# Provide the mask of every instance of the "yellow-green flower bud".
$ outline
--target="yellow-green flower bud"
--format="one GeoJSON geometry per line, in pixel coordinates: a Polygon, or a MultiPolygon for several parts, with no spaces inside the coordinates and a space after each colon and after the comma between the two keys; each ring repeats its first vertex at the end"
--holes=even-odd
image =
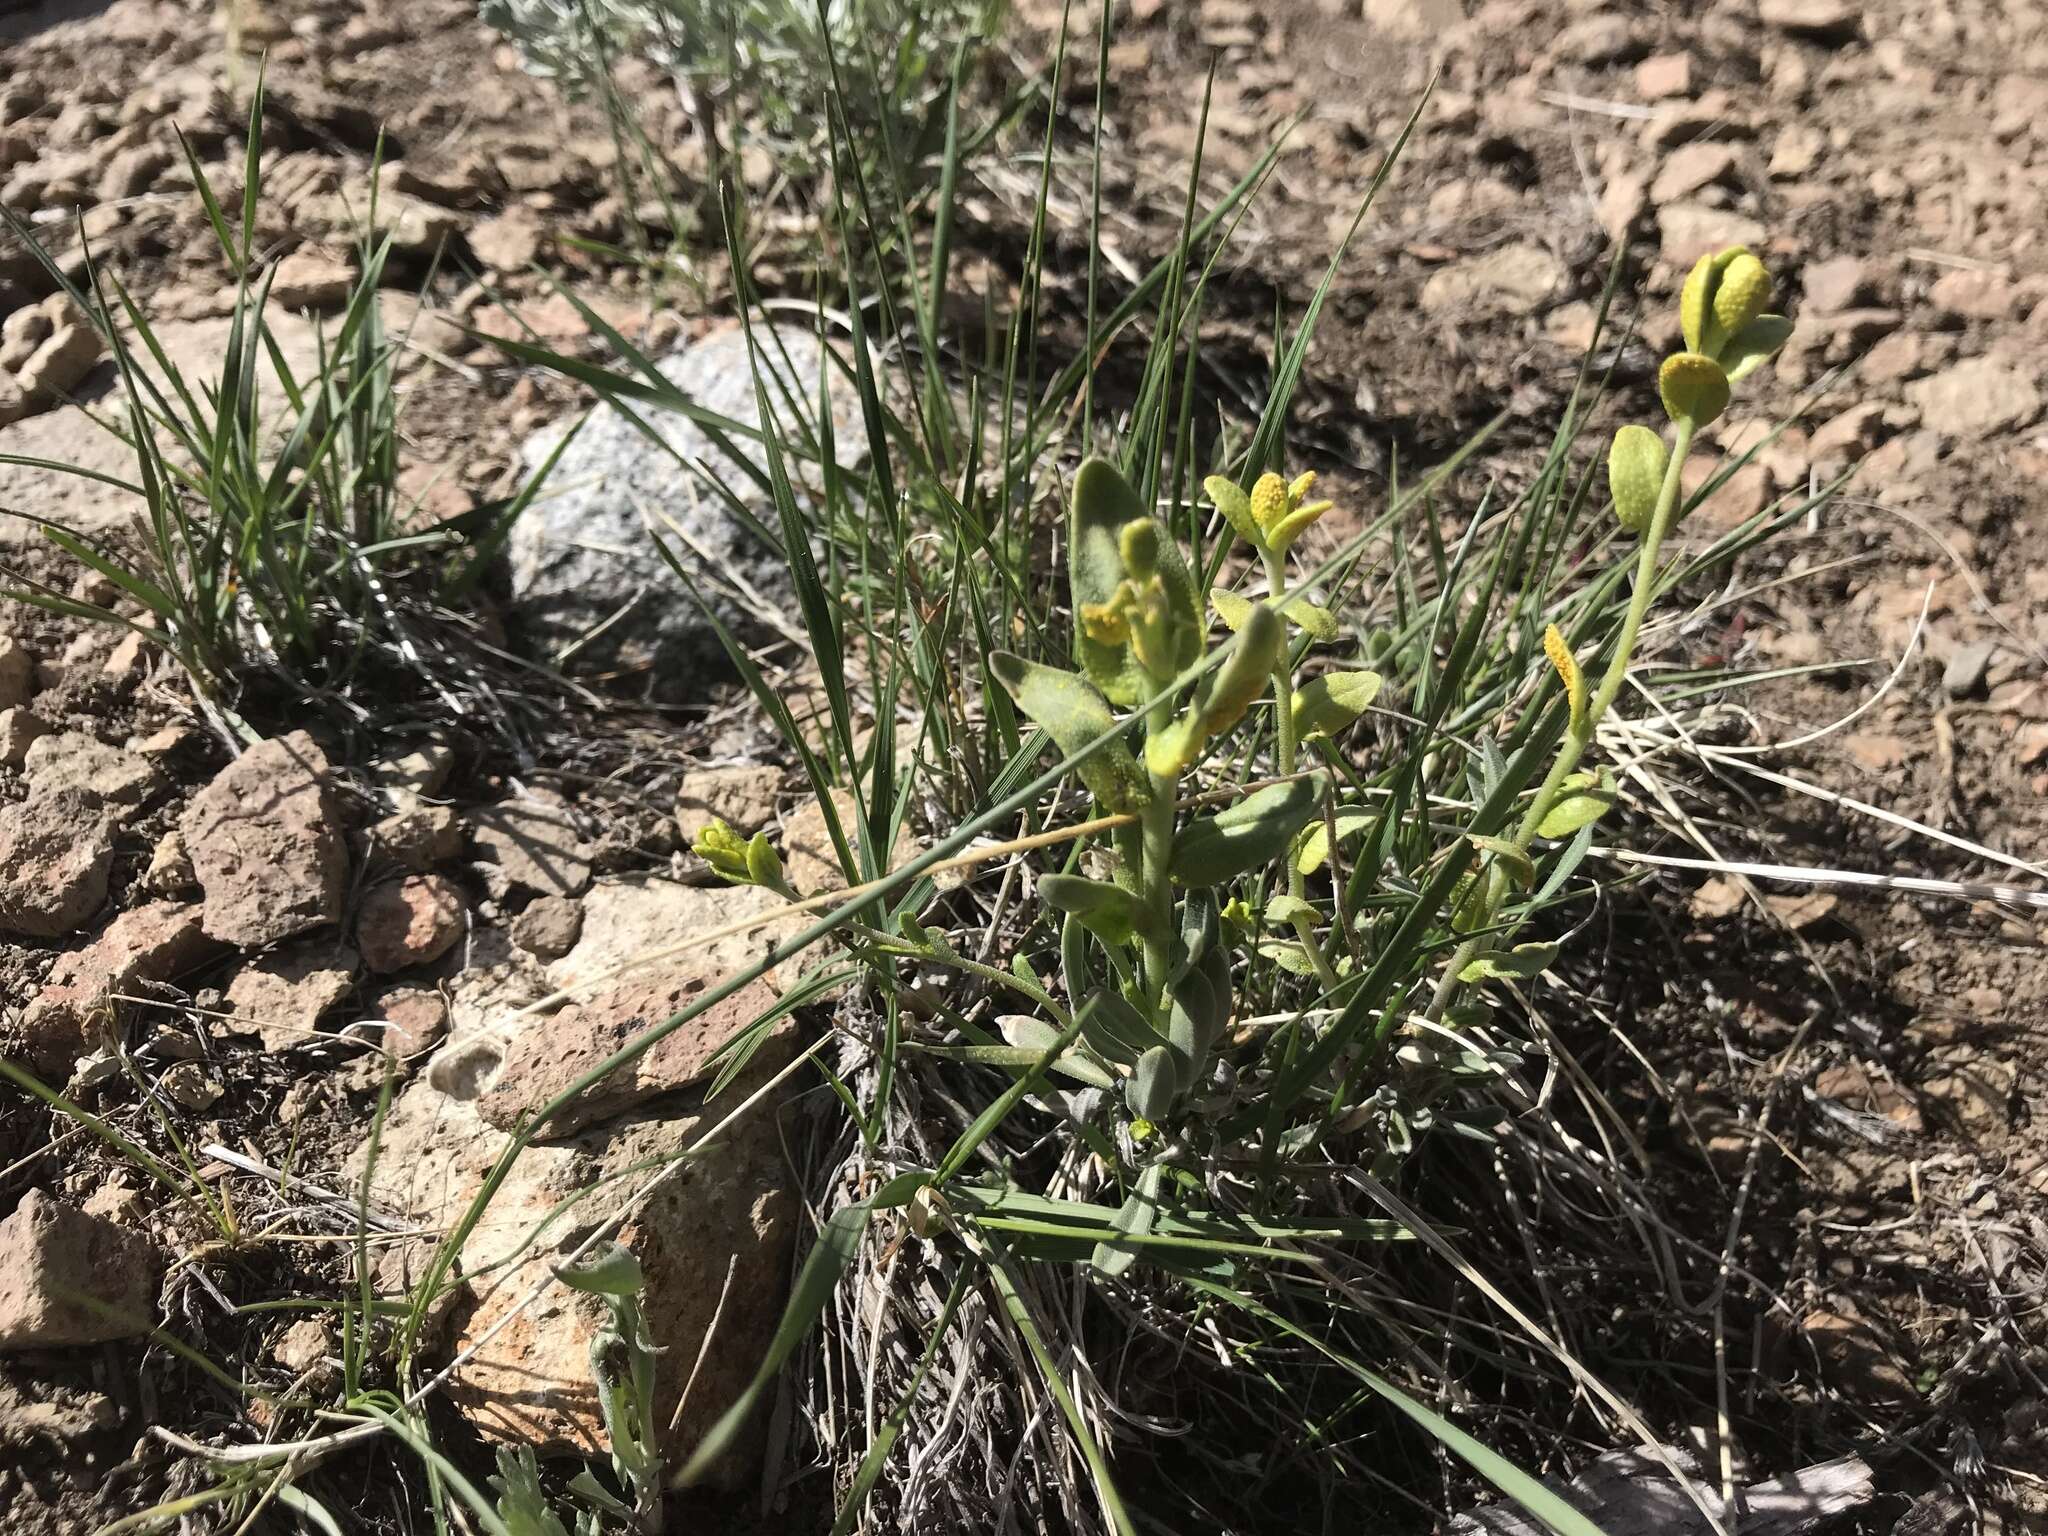
{"type": "Polygon", "coordinates": [[[1659,391],[1667,412],[1675,422],[1688,422],[1696,428],[1712,422],[1725,410],[1731,395],[1727,375],[1712,358],[1693,352],[1684,352],[1666,358],[1659,371],[1659,391]]]}
{"type": "Polygon", "coordinates": [[[1772,296],[1772,280],[1762,264],[1746,250],[1741,250],[1724,268],[1712,298],[1712,310],[1717,332],[1714,354],[1718,356],[1724,343],[1767,310],[1772,296]]]}
{"type": "Polygon", "coordinates": [[[1619,522],[1628,532],[1639,535],[1649,528],[1668,465],[1668,451],[1661,435],[1646,426],[1630,424],[1618,430],[1613,440],[1608,457],[1610,491],[1619,522]]]}
{"type": "Polygon", "coordinates": [[[1287,483],[1278,473],[1266,472],[1255,484],[1251,493],[1251,510],[1254,521],[1262,531],[1268,531],[1288,513],[1290,500],[1287,483]]]}
{"type": "Polygon", "coordinates": [[[1158,563],[1160,530],[1156,520],[1141,517],[1126,524],[1120,532],[1119,549],[1126,569],[1135,580],[1141,584],[1155,572],[1158,563]]]}
{"type": "Polygon", "coordinates": [[[1708,334],[1713,317],[1713,301],[1725,270],[1737,257],[1748,254],[1744,248],[1737,246],[1703,256],[1696,262],[1683,287],[1680,303],[1682,329],[1688,350],[1712,356],[1715,349],[1708,334]]]}

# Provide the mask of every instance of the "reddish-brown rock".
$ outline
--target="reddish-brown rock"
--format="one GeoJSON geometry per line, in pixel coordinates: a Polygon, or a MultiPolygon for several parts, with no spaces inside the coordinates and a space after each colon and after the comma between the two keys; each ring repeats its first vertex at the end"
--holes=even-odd
{"type": "Polygon", "coordinates": [[[88,921],[106,900],[113,848],[99,806],[83,794],[59,792],[0,807],[0,932],[54,939],[69,934],[88,921]]]}
{"type": "Polygon", "coordinates": [[[340,919],[349,865],[328,759],[303,730],[260,743],[220,773],[187,807],[180,825],[205,897],[205,931],[218,938],[249,947],[268,944],[340,919]]]}
{"type": "Polygon", "coordinates": [[[61,956],[24,1014],[22,1026],[27,1052],[40,1071],[62,1071],[94,1044],[92,1033],[100,1021],[118,1018],[117,997],[142,984],[172,981],[218,956],[222,947],[202,929],[199,907],[158,901],[122,913],[88,946],[61,956]]]}
{"type": "Polygon", "coordinates": [[[442,876],[414,875],[373,888],[365,897],[357,921],[357,945],[367,966],[376,973],[387,974],[435,961],[455,943],[465,928],[466,904],[459,888],[442,876]]]}
{"type": "Polygon", "coordinates": [[[140,1235],[31,1188],[0,1226],[0,1351],[74,1346],[139,1336],[155,1325],[164,1258],[154,1244],[140,1235]]]}

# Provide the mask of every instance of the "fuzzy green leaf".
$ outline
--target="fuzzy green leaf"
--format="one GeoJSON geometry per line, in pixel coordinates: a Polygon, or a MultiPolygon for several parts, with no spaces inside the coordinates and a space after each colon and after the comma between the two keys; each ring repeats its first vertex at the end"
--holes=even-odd
{"type": "MultiPolygon", "coordinates": [[[[1116,725],[1116,721],[1100,694],[1082,678],[1070,672],[1028,661],[1004,651],[990,657],[990,668],[1019,706],[1050,735],[1063,755],[1073,755],[1116,725]]],[[[1149,788],[1134,756],[1121,740],[1113,737],[1079,763],[1076,770],[1095,797],[1114,811],[1136,811],[1149,800],[1149,788]]]]}
{"type": "Polygon", "coordinates": [[[1256,548],[1262,546],[1261,537],[1252,513],[1249,497],[1241,487],[1223,476],[1208,476],[1204,482],[1204,490],[1233,529],[1256,548]]]}
{"type": "Polygon", "coordinates": [[[1604,775],[1576,774],[1566,781],[1564,792],[1539,823],[1536,835],[1548,839],[1563,839],[1596,822],[1617,802],[1617,791],[1610,778],[1604,775]]]}
{"type": "Polygon", "coordinates": [[[1318,736],[1333,736],[1361,716],[1380,692],[1383,680],[1378,673],[1367,671],[1325,673],[1313,679],[1297,692],[1294,699],[1294,720],[1299,740],[1305,741],[1318,736]]]}
{"type": "Polygon", "coordinates": [[[1474,835],[1469,838],[1475,847],[1494,855],[1498,864],[1518,886],[1525,890],[1535,884],[1536,872],[1533,862],[1527,853],[1510,839],[1474,835]]]}
{"type": "MultiPolygon", "coordinates": [[[[1281,614],[1319,642],[1336,639],[1338,632],[1337,620],[1330,610],[1315,604],[1300,595],[1289,595],[1278,606],[1281,614]]],[[[1254,607],[1261,605],[1226,588],[1211,589],[1209,598],[1218,615],[1232,632],[1238,632],[1254,607]]]]}
{"type": "Polygon", "coordinates": [[[1321,914],[1311,903],[1284,893],[1279,893],[1268,899],[1265,905],[1265,915],[1270,924],[1293,926],[1304,917],[1312,923],[1320,924],[1321,914]]]}
{"type": "MultiPolygon", "coordinates": [[[[1295,852],[1295,866],[1303,874],[1312,874],[1327,862],[1330,852],[1330,834],[1329,819],[1318,818],[1306,830],[1295,852]]],[[[1375,824],[1379,818],[1380,812],[1354,808],[1337,810],[1333,818],[1339,840],[1347,839],[1375,824]]]]}
{"type": "MultiPolygon", "coordinates": [[[[1128,1236],[1144,1237],[1152,1231],[1159,1212],[1160,1196],[1167,1171],[1165,1164],[1154,1163],[1141,1170],[1136,1186],[1109,1223],[1119,1233],[1128,1236]]],[[[1119,1246],[1111,1239],[1097,1244],[1090,1262],[1098,1272],[1112,1278],[1127,1271],[1139,1256],[1138,1245],[1119,1246]]]]}
{"type": "Polygon", "coordinates": [[[1039,894],[1050,908],[1077,916],[1088,929],[1111,943],[1123,943],[1149,923],[1150,913],[1137,896],[1119,886],[1074,875],[1048,874],[1039,880],[1039,894]]]}
{"type": "Polygon", "coordinates": [[[1668,467],[1668,450],[1662,437],[1649,427],[1631,423],[1617,430],[1608,454],[1609,487],[1619,523],[1630,533],[1642,534],[1649,528],[1668,467]]]}
{"type": "Polygon", "coordinates": [[[1721,361],[1730,383],[1737,382],[1753,372],[1785,345],[1793,329],[1792,322],[1784,315],[1764,314],[1758,316],[1733,335],[1722,351],[1721,361]]]}
{"type": "Polygon", "coordinates": [[[1086,674],[1109,702],[1126,707],[1138,703],[1143,694],[1143,674],[1128,643],[1111,644],[1091,639],[1078,625],[1078,616],[1084,609],[1109,604],[1126,573],[1120,545],[1122,529],[1132,520],[1150,516],[1150,511],[1113,465],[1103,459],[1090,459],[1081,466],[1074,483],[1070,513],[1069,548],[1070,596],[1077,623],[1073,646],[1086,674]]]}
{"type": "Polygon", "coordinates": [[[1490,979],[1533,979],[1553,963],[1559,952],[1559,945],[1547,943],[1520,944],[1510,951],[1489,952],[1475,959],[1460,971],[1460,981],[1475,982],[1490,979]]]}
{"type": "Polygon", "coordinates": [[[1084,1037],[1093,1044],[1099,1040],[1114,1047],[1103,1053],[1110,1058],[1129,1064],[1145,1051],[1160,1043],[1160,1036],[1131,1003],[1118,993],[1099,989],[1081,1010],[1084,1037]]]}
{"type": "Polygon", "coordinates": [[[1163,1043],[1147,1050],[1138,1060],[1132,1075],[1126,1082],[1126,1100],[1131,1112],[1138,1118],[1157,1123],[1169,1115],[1179,1087],[1174,1051],[1163,1043]]]}
{"type": "Polygon", "coordinates": [[[1195,821],[1182,829],[1175,840],[1170,873],[1177,882],[1192,886],[1215,886],[1282,856],[1293,837],[1316,813],[1318,782],[1312,777],[1263,788],[1216,816],[1195,821]]]}
{"type": "Polygon", "coordinates": [[[1156,778],[1176,778],[1191,768],[1208,742],[1233,727],[1249,706],[1266,688],[1285,642],[1285,625],[1270,608],[1257,604],[1248,613],[1230,654],[1219,669],[1203,682],[1194,702],[1168,726],[1152,735],[1146,743],[1146,766],[1156,778]]]}

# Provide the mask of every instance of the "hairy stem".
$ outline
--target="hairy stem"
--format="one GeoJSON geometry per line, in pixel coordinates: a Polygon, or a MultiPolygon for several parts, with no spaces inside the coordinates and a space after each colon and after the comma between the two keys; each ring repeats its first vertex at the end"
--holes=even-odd
{"type": "MultiPolygon", "coordinates": [[[[1149,1011],[1163,1028],[1173,932],[1173,900],[1170,870],[1174,838],[1178,777],[1149,774],[1151,795],[1141,820],[1142,864],[1140,890],[1152,918],[1142,937],[1144,985],[1149,1011]]],[[[1147,740],[1170,727],[1171,715],[1160,707],[1147,714],[1147,740]]]]}

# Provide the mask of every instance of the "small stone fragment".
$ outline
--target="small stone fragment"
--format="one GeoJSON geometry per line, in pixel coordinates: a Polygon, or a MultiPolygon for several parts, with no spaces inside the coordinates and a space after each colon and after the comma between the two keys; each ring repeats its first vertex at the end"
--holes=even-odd
{"type": "Polygon", "coordinates": [[[590,854],[567,807],[534,801],[507,801],[470,812],[471,837],[478,864],[493,882],[493,891],[523,889],[543,894],[575,896],[588,886],[591,875],[590,854]]]}
{"type": "Polygon", "coordinates": [[[1692,61],[1689,55],[1680,53],[1653,55],[1636,64],[1634,79],[1638,96],[1647,101],[1654,101],[1689,95],[1692,87],[1692,61]]]}
{"type": "Polygon", "coordinates": [[[2018,290],[2011,280],[2000,272],[1980,269],[1958,269],[1946,273],[1934,282],[1928,293],[1929,304],[1945,314],[1964,319],[1999,320],[2011,316],[2018,304],[2018,290]]]}
{"type": "Polygon", "coordinates": [[[1860,27],[1861,7],[1844,0],[1761,0],[1758,13],[1761,20],[1767,25],[1797,36],[1823,42],[1843,42],[1855,37],[1860,27]]]}
{"type": "Polygon", "coordinates": [[[154,1326],[163,1264],[155,1245],[136,1233],[31,1188],[0,1226],[0,1352],[75,1346],[140,1336],[154,1326]]]}
{"type": "Polygon", "coordinates": [[[109,832],[97,803],[78,793],[58,793],[0,807],[0,932],[46,939],[61,937],[77,929],[96,913],[106,898],[113,852],[109,832]]]}
{"type": "Polygon", "coordinates": [[[17,706],[0,711],[0,764],[18,769],[25,765],[27,750],[40,737],[48,733],[49,727],[26,707],[17,706]]]}
{"type": "Polygon", "coordinates": [[[324,312],[341,307],[349,297],[355,282],[355,272],[350,264],[330,257],[316,249],[308,247],[293,252],[276,265],[269,296],[285,309],[324,312]]]}
{"type": "Polygon", "coordinates": [[[307,1318],[294,1323],[281,1334],[271,1347],[272,1358],[281,1366],[297,1375],[302,1375],[317,1368],[333,1349],[333,1340],[325,1325],[318,1318],[307,1318]]]}
{"type": "Polygon", "coordinates": [[[1674,202],[1727,177],[1739,161],[1738,150],[1728,145],[1711,141],[1697,141],[1677,147],[1667,157],[1651,186],[1650,197],[1657,205],[1674,202]]]}
{"type": "Polygon", "coordinates": [[[414,875],[373,888],[365,897],[357,920],[357,944],[366,965],[375,973],[388,974],[433,961],[446,952],[464,932],[467,906],[460,890],[448,879],[432,875],[414,875]]]}
{"type": "Polygon", "coordinates": [[[1958,646],[1951,654],[1944,670],[1943,689],[1951,699],[1963,699],[1975,696],[1983,691],[1987,675],[1996,647],[1991,641],[1979,641],[1958,646]]]}
{"type": "Polygon", "coordinates": [[[196,1113],[206,1110],[221,1098],[224,1091],[220,1084],[211,1079],[198,1061],[188,1060],[179,1062],[163,1073],[158,1081],[159,1088],[181,1106],[196,1113]]]}
{"type": "Polygon", "coordinates": [[[9,710],[26,705],[33,696],[35,671],[34,657],[10,636],[0,634],[0,710],[9,710]]]}
{"type": "Polygon", "coordinates": [[[463,830],[453,808],[417,802],[371,825],[366,835],[367,855],[373,865],[382,864],[421,874],[459,855],[463,830]]]}
{"type": "Polygon", "coordinates": [[[157,842],[143,877],[143,885],[153,893],[165,896],[181,896],[195,889],[197,881],[182,835],[173,829],[157,842]]]}
{"type": "Polygon", "coordinates": [[[2040,393],[2030,378],[2008,365],[1989,357],[1970,358],[1929,377],[1907,385],[1907,398],[1921,409],[1923,425],[1947,436],[1964,439],[1983,439],[2030,424],[2041,410],[2040,393]]]}
{"type": "MultiPolygon", "coordinates": [[[[570,1004],[540,1027],[526,1029],[516,1037],[480,1107],[485,1120],[506,1130],[641,1034],[691,1005],[711,985],[705,976],[669,970],[627,978],[583,1002],[570,1004]]],[[[615,1116],[648,1099],[686,1087],[711,1070],[713,1057],[735,1034],[776,1002],[777,990],[764,979],[757,979],[668,1035],[629,1066],[616,1071],[556,1113],[536,1132],[543,1138],[558,1138],[615,1116]]]]}
{"type": "Polygon", "coordinates": [[[516,206],[475,226],[469,233],[469,245],[483,267],[500,272],[516,272],[531,266],[538,256],[546,235],[545,226],[531,210],[522,206],[516,206]]]}
{"type": "Polygon", "coordinates": [[[1680,202],[1659,208],[1660,259],[1682,272],[1690,269],[1700,256],[1733,245],[1760,246],[1768,232],[1760,222],[1744,215],[1698,203],[1680,202]]]}
{"type": "Polygon", "coordinates": [[[1434,273],[1425,284],[1419,300],[1424,312],[1479,316],[1531,314],[1545,306],[1558,292],[1566,276],[1562,263],[1541,246],[1523,241],[1459,261],[1434,273]]]}
{"type": "Polygon", "coordinates": [[[222,1028],[235,1034],[256,1036],[266,1051],[280,1051],[318,1037],[320,1024],[352,992],[357,955],[342,946],[317,946],[246,962],[229,982],[226,995],[230,1016],[219,1021],[222,1028]]]}
{"type": "Polygon", "coordinates": [[[150,798],[162,781],[157,769],[146,759],[80,732],[62,731],[43,735],[29,744],[24,757],[24,774],[37,793],[73,792],[106,807],[137,807],[150,798]]]}
{"type": "Polygon", "coordinates": [[[171,162],[171,152],[154,142],[139,144],[118,152],[109,159],[99,181],[97,190],[100,203],[109,203],[135,197],[149,190],[171,162]]]}
{"type": "Polygon", "coordinates": [[[580,937],[583,921],[583,910],[580,902],[571,898],[546,896],[536,899],[512,924],[512,940],[521,949],[545,962],[558,959],[572,950],[580,937]]]}
{"type": "Polygon", "coordinates": [[[677,822],[685,839],[693,841],[711,820],[722,820],[739,832],[752,833],[773,820],[782,771],[770,765],[735,764],[688,770],[678,789],[676,801],[677,822]]]}
{"type": "Polygon", "coordinates": [[[376,1012],[386,1025],[380,1042],[385,1050],[401,1060],[417,1057],[438,1045],[447,1032],[448,1012],[446,1001],[438,992],[422,988],[393,988],[382,995],[376,1005],[376,1012]]]}
{"type": "Polygon", "coordinates": [[[98,361],[104,349],[100,335],[88,324],[81,322],[62,326],[46,340],[18,371],[19,384],[28,396],[52,399],[66,395],[84,379],[98,361]]]}
{"type": "Polygon", "coordinates": [[[41,1071],[66,1071],[94,1042],[95,1033],[106,1023],[119,1021],[119,997],[142,985],[172,981],[216,957],[222,947],[203,931],[198,907],[157,901],[118,915],[89,946],[60,956],[45,983],[23,1014],[22,1029],[28,1055],[41,1071]]]}

